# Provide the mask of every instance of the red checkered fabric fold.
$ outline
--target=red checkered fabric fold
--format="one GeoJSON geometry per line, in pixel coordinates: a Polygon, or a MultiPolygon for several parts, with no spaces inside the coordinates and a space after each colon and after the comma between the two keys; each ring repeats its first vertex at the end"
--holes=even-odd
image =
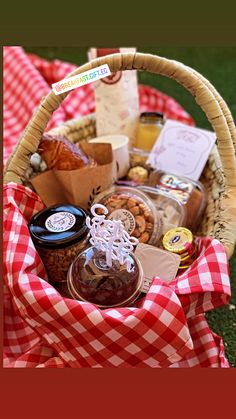
{"type": "MultiPolygon", "coordinates": [[[[39,104],[43,96],[47,95],[51,89],[51,84],[64,78],[67,74],[75,69],[75,65],[56,60],[50,62],[31,54],[26,54],[24,50],[20,47],[4,47],[4,113],[4,163],[12,152],[15,145],[27,124],[30,120],[35,109],[39,104]]],[[[88,84],[72,91],[53,115],[47,127],[49,129],[60,125],[65,121],[95,112],[95,100],[93,86],[92,84],[88,84]]],[[[163,112],[167,118],[178,120],[190,125],[194,124],[193,120],[188,114],[175,100],[153,88],[146,86],[139,85],[139,92],[140,112],[149,110],[163,112]]]]}
{"type": "Polygon", "coordinates": [[[198,255],[198,259],[192,263],[191,267],[171,283],[171,286],[178,295],[185,312],[187,318],[193,317],[194,315],[199,314],[228,303],[230,294],[229,273],[229,268],[225,251],[223,247],[217,240],[209,238],[196,238],[196,246],[198,255]]]}
{"type": "Polygon", "coordinates": [[[154,278],[151,288],[146,297],[134,307],[100,310],[95,305],[62,297],[46,280],[45,270],[30,238],[27,223],[33,214],[43,208],[41,201],[30,189],[9,182],[4,188],[4,278],[5,282],[4,317],[4,367],[11,367],[146,367],[191,367],[196,366],[227,367],[228,363],[225,357],[222,340],[212,333],[208,326],[203,314],[196,314],[222,304],[229,300],[230,290],[227,259],[222,245],[214,239],[200,238],[198,244],[200,255],[193,268],[168,285],[159,278],[154,278]],[[186,303],[182,297],[190,296],[186,303]],[[194,303],[190,301],[195,294],[194,303]]]}

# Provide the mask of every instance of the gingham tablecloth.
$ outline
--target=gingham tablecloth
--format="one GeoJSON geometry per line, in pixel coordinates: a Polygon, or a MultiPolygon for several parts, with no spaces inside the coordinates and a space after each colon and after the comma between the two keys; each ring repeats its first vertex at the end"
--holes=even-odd
{"type": "MultiPolygon", "coordinates": [[[[67,74],[75,69],[75,65],[70,64],[57,60],[50,62],[31,54],[26,54],[24,50],[20,47],[4,47],[4,93],[3,97],[4,105],[4,162],[8,158],[12,151],[23,130],[29,121],[33,112],[38,105],[43,96],[47,95],[51,88],[51,84],[63,79],[67,74]]],[[[95,100],[93,86],[92,84],[88,84],[72,91],[54,114],[48,125],[47,129],[53,128],[60,125],[67,120],[80,117],[87,114],[95,112],[95,100]]],[[[149,110],[163,112],[167,118],[178,120],[190,125],[194,124],[193,120],[187,112],[172,98],[151,87],[139,85],[139,99],[141,112],[149,110]]]]}
{"type": "MultiPolygon", "coordinates": [[[[187,272],[168,285],[159,278],[154,278],[152,286],[147,296],[134,307],[99,311],[94,305],[63,298],[46,280],[45,270],[29,236],[27,223],[32,215],[42,209],[43,205],[39,198],[31,191],[25,187],[10,183],[4,187],[4,367],[196,367],[228,367],[228,361],[225,357],[222,339],[211,331],[204,316],[204,312],[229,302],[230,288],[227,257],[222,246],[216,240],[200,238],[198,242],[199,258],[187,272]]],[[[9,156],[39,101],[50,91],[50,84],[64,78],[67,73],[73,70],[74,66],[57,60],[50,62],[29,54],[19,47],[4,47],[4,161],[9,156]]],[[[73,91],[54,114],[47,128],[51,128],[59,125],[66,120],[90,113],[95,111],[94,95],[92,85],[88,85],[73,91]]],[[[154,89],[144,86],[139,86],[140,111],[152,110],[164,112],[166,117],[180,120],[193,126],[193,121],[178,103],[154,89]]]]}
{"type": "Polygon", "coordinates": [[[100,310],[95,305],[62,297],[46,280],[45,270],[31,240],[27,225],[32,215],[43,208],[42,202],[30,189],[9,182],[4,188],[4,274],[5,280],[4,297],[4,367],[191,367],[195,366],[214,367],[227,367],[228,363],[225,357],[222,339],[210,331],[203,312],[229,302],[230,286],[227,257],[222,245],[215,239],[199,238],[197,243],[199,256],[190,269],[168,285],[155,275],[152,285],[146,297],[138,302],[136,307],[100,310]]]}

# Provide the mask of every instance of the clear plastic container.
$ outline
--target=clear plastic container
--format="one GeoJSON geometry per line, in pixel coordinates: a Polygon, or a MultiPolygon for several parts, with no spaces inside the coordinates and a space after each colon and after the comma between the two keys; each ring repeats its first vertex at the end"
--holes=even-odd
{"type": "Polygon", "coordinates": [[[32,217],[28,226],[32,239],[39,254],[44,264],[50,281],[53,282],[67,281],[67,274],[69,267],[75,256],[81,252],[88,244],[88,236],[89,230],[86,224],[86,219],[87,213],[81,208],[67,204],[63,204],[59,205],[55,205],[44,209],[32,217]]]}
{"type": "Polygon", "coordinates": [[[105,253],[91,246],[79,254],[69,268],[67,284],[70,295],[73,299],[89,302],[95,304],[101,308],[105,308],[121,306],[129,306],[138,298],[141,292],[143,284],[143,271],[140,263],[136,256],[131,253],[129,257],[131,264],[131,272],[128,272],[125,264],[121,266],[118,261],[113,261],[111,267],[107,267],[105,253]]]}
{"type": "Polygon", "coordinates": [[[107,207],[109,212],[107,218],[113,220],[121,220],[127,232],[132,236],[136,237],[141,243],[156,244],[162,233],[160,218],[152,201],[146,194],[136,188],[120,186],[113,186],[113,187],[97,196],[94,203],[99,203],[107,207]]]}
{"type": "Polygon", "coordinates": [[[175,227],[181,226],[185,226],[186,218],[186,210],[184,205],[174,197],[165,191],[159,190],[153,187],[147,186],[139,186],[138,189],[147,194],[154,203],[156,208],[163,223],[162,228],[162,234],[164,234],[169,230],[175,227]]]}
{"type": "Polygon", "coordinates": [[[207,196],[206,191],[202,183],[200,182],[193,181],[185,177],[179,176],[171,173],[167,173],[162,171],[155,171],[151,173],[148,182],[149,186],[155,187],[159,191],[163,191],[179,200],[184,206],[186,210],[186,219],[185,226],[192,231],[196,231],[199,225],[204,211],[207,203],[207,196]]]}

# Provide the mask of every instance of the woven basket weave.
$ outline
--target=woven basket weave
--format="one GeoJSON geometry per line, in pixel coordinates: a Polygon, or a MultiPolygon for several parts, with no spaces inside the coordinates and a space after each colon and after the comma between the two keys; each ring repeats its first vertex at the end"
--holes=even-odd
{"type": "MultiPolygon", "coordinates": [[[[67,77],[73,76],[101,65],[107,64],[112,72],[123,70],[143,70],[163,75],[174,79],[189,91],[193,96],[198,104],[205,113],[217,137],[217,145],[211,154],[201,179],[207,189],[208,195],[208,205],[198,233],[204,235],[213,236],[219,240],[225,247],[228,257],[232,255],[236,240],[236,130],[232,116],[225,102],[209,81],[194,70],[176,61],[148,54],[136,53],[118,53],[96,59],[80,67],[71,73],[67,77]]],[[[22,135],[13,153],[7,163],[4,175],[4,183],[12,181],[21,184],[26,184],[25,173],[29,167],[31,154],[37,151],[41,137],[53,112],[58,108],[68,93],[56,95],[51,91],[41,102],[22,135]]],[[[64,124],[59,128],[52,130],[51,133],[60,133],[70,140],[75,142],[96,136],[96,123],[94,114],[79,120],[73,120],[64,124]]]]}

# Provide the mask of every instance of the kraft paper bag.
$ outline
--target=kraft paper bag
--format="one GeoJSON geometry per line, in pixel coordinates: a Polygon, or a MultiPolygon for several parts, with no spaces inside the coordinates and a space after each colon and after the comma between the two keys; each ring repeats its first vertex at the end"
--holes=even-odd
{"type": "MultiPolygon", "coordinates": [[[[126,70],[113,73],[109,76],[95,82],[94,81],[96,106],[96,128],[97,136],[101,136],[111,134],[123,134],[129,137],[129,146],[134,146],[135,142],[139,116],[139,102],[138,93],[137,70],[126,70]]],[[[136,52],[136,48],[122,48],[116,49],[112,48],[91,48],[88,52],[88,57],[90,61],[95,58],[110,54],[119,52],[123,53],[136,52]]]]}
{"type": "Polygon", "coordinates": [[[87,167],[80,169],[70,171],[58,170],[49,170],[31,179],[31,183],[45,205],[49,206],[61,203],[68,203],[79,206],[86,210],[90,208],[96,196],[100,193],[111,187],[115,180],[116,176],[116,166],[113,157],[112,148],[110,144],[102,144],[98,143],[94,144],[85,142],[81,142],[80,147],[97,162],[97,166],[87,167]]]}

